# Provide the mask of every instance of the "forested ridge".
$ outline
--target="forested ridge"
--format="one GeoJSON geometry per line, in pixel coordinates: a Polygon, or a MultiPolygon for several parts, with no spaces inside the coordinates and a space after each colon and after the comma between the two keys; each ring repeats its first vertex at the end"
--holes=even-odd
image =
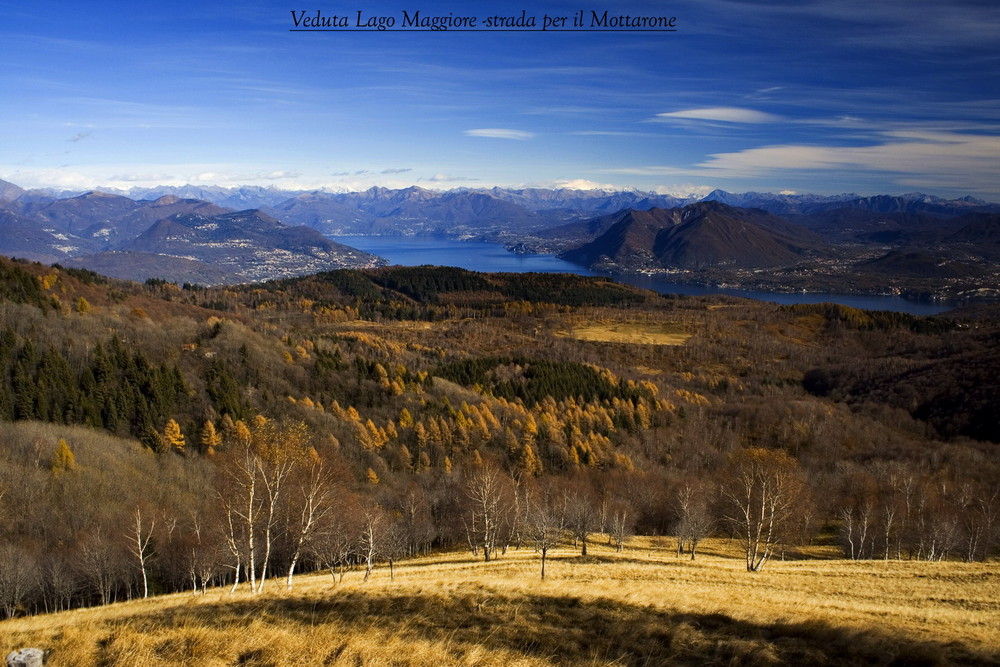
{"type": "Polygon", "coordinates": [[[747,542],[747,570],[761,569],[770,557],[818,542],[838,544],[847,558],[985,559],[997,555],[1000,521],[997,319],[925,318],[824,305],[786,307],[734,299],[663,296],[595,278],[544,274],[480,274],[453,268],[417,267],[340,271],[252,286],[209,288],[152,280],[140,286],[84,271],[0,259],[0,496],[0,603],[9,616],[217,584],[261,588],[269,577],[315,568],[371,567],[430,549],[463,544],[488,560],[521,543],[541,547],[570,535],[582,551],[597,532],[623,545],[633,533],[673,535],[692,558],[705,535],[731,535],[747,542]],[[621,343],[623,334],[664,328],[684,333],[681,345],[621,343]],[[618,332],[606,342],[573,334],[584,327],[618,332]],[[766,515],[748,516],[747,499],[767,500],[766,515]],[[751,544],[754,522],[770,524],[774,532],[751,544]]]}

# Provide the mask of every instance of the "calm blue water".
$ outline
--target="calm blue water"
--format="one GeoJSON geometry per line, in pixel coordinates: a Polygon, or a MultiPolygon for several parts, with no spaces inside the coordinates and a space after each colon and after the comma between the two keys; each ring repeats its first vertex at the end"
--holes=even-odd
{"type": "MultiPolygon", "coordinates": [[[[501,244],[458,240],[436,237],[357,236],[331,237],[336,241],[384,257],[392,264],[409,266],[426,265],[453,266],[481,272],[547,272],[570,273],[590,276],[605,275],[562,260],[551,255],[518,255],[508,252],[501,244]]],[[[712,287],[675,283],[665,277],[641,275],[616,275],[611,276],[615,281],[661,292],[691,295],[722,294],[784,304],[832,302],[861,309],[899,311],[915,315],[933,315],[952,308],[955,304],[909,300],[896,296],[868,296],[828,293],[782,293],[712,287]]]]}

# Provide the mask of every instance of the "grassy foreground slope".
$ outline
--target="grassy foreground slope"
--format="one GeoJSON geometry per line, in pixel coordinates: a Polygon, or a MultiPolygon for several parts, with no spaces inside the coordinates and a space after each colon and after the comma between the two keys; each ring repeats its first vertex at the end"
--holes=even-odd
{"type": "Polygon", "coordinates": [[[825,664],[928,665],[1000,663],[1000,576],[994,564],[852,561],[822,558],[772,563],[764,573],[748,574],[726,540],[708,540],[698,561],[676,556],[666,538],[636,538],[621,554],[596,545],[584,560],[567,544],[551,557],[545,582],[538,578],[538,558],[529,547],[511,551],[499,560],[484,564],[466,552],[442,553],[398,565],[394,580],[384,568],[363,583],[361,572],[348,572],[339,584],[329,575],[302,576],[290,593],[277,580],[261,595],[217,589],[202,597],[180,594],[58,614],[11,620],[0,624],[0,647],[36,646],[53,649],[49,665],[494,665],[825,664]]]}

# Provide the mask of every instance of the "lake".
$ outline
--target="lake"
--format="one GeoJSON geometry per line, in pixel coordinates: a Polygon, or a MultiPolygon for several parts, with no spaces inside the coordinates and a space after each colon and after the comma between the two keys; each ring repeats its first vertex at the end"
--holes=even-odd
{"type": "Polygon", "coordinates": [[[943,302],[915,301],[896,296],[873,296],[814,292],[804,293],[787,293],[721,288],[671,282],[668,277],[633,274],[603,274],[562,260],[552,255],[518,255],[507,251],[501,244],[475,241],[463,241],[441,237],[404,237],[352,235],[331,238],[335,241],[381,256],[391,264],[408,266],[427,265],[453,266],[480,272],[525,272],[570,273],[589,276],[606,275],[619,282],[664,293],[695,295],[723,294],[782,304],[794,304],[831,302],[862,309],[898,311],[916,315],[932,315],[948,310],[956,305],[943,302]]]}

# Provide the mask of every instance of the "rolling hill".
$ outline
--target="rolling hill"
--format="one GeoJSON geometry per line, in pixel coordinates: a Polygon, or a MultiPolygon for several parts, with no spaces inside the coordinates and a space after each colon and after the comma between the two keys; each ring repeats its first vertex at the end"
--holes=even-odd
{"type": "Polygon", "coordinates": [[[628,212],[593,241],[561,254],[563,259],[594,268],[636,270],[655,268],[701,269],[711,267],[755,268],[791,265],[808,256],[829,252],[818,236],[806,229],[760,210],[739,209],[716,202],[702,202],[681,208],[628,212]]]}

